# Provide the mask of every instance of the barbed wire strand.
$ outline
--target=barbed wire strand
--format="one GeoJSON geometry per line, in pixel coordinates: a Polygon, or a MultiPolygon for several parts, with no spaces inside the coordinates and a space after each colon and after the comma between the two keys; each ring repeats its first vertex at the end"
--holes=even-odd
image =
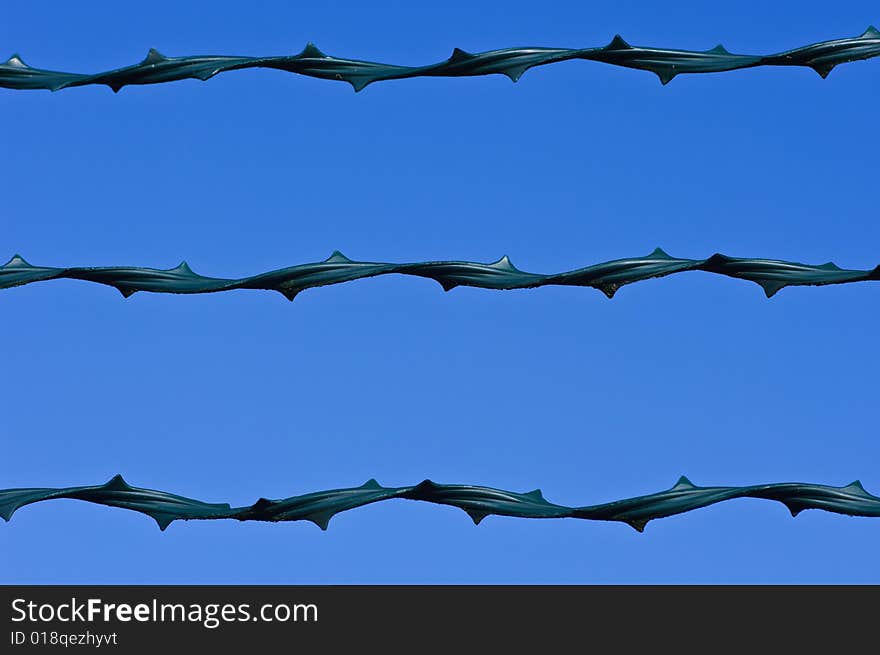
{"type": "Polygon", "coordinates": [[[252,68],[269,68],[321,79],[345,81],[358,92],[373,82],[418,77],[458,77],[503,74],[515,82],[530,68],[570,60],[586,60],[654,72],[664,85],[680,74],[713,73],[765,66],[799,66],[811,68],[824,78],[839,64],[880,56],[880,31],[871,26],[860,36],[825,41],[770,55],[731,54],[721,44],[707,51],[695,51],[635,46],[629,44],[618,34],[607,46],[581,49],[534,47],[509,48],[472,54],[456,47],[449,59],[432,65],[412,67],[339,58],[327,55],[310,43],[298,55],[262,57],[232,56],[200,56],[166,57],[153,48],[139,64],[95,74],[81,74],[53,71],[29,67],[17,53],[0,66],[0,87],[23,90],[32,89],[57,90],[88,85],[108,85],[115,93],[127,85],[157,84],[190,78],[207,80],[222,72],[252,68]]]}
{"type": "Polygon", "coordinates": [[[770,259],[738,258],[717,254],[701,260],[674,258],[658,248],[647,256],[614,260],[566,272],[545,275],[526,272],[516,268],[506,256],[493,263],[450,261],[411,263],[354,262],[337,251],[323,261],[292,266],[249,277],[234,279],[207,277],[194,273],[185,261],[172,269],[160,269],[129,267],[84,267],[56,268],[31,265],[17,254],[0,268],[0,290],[52,279],[76,279],[116,287],[126,298],[139,291],[161,293],[196,294],[245,289],[276,290],[292,301],[302,290],[383,275],[400,274],[436,280],[446,292],[459,286],[501,290],[533,288],[551,285],[590,287],[600,290],[610,299],[624,285],[643,280],[689,271],[702,271],[756,282],[769,298],[785,286],[842,284],[880,279],[880,265],[871,270],[845,270],[832,263],[813,265],[770,259]]]}
{"type": "Polygon", "coordinates": [[[0,490],[0,515],[8,522],[15,511],[26,505],[53,499],[73,499],[140,512],[154,518],[162,531],[174,520],[203,520],[230,519],[271,522],[307,520],[326,530],[330,519],[338,513],[390,499],[406,499],[452,506],[464,510],[477,525],[487,516],[494,515],[524,518],[567,518],[624,522],[641,532],[649,521],[686,512],[736,498],[756,498],[781,502],[794,516],[806,509],[818,509],[834,513],[866,517],[880,517],[880,498],[868,493],[858,481],[842,487],[802,483],[781,483],[734,487],[699,487],[683,476],[670,489],[656,493],[602,504],[579,507],[569,507],[548,502],[539,489],[526,493],[517,493],[488,487],[452,484],[440,484],[427,480],[413,486],[383,487],[373,479],[358,487],[328,490],[277,500],[261,498],[251,506],[233,507],[224,503],[208,503],[160,491],[129,486],[119,474],[103,485],[60,488],[29,488],[0,490]]]}

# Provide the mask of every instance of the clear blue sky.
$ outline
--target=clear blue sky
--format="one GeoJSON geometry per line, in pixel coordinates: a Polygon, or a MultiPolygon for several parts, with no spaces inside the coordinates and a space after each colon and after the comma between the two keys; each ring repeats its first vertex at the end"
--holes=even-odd
{"type": "MultiPolygon", "coordinates": [[[[464,288],[445,294],[431,281],[393,276],[304,292],[292,304],[274,293],[250,291],[187,297],[142,293],[125,300],[112,288],[61,280],[1,292],[0,487],[98,484],[119,472],[132,484],[233,504],[361,483],[372,476],[388,486],[431,479],[526,491],[540,486],[551,502],[586,504],[659,491],[685,473],[698,485],[801,481],[841,485],[860,477],[868,491],[880,493],[877,386],[880,287],[871,284],[786,289],[769,301],[755,284],[693,272],[624,288],[612,302],[591,289],[559,288],[504,293],[464,288]]],[[[237,276],[324,258],[334,249],[364,260],[496,259],[507,253],[520,268],[547,273],[663,248],[673,255],[702,258],[715,252],[868,268],[880,263],[880,226],[876,211],[880,60],[841,65],[824,82],[810,69],[759,69],[708,76],[682,76],[663,88],[653,74],[580,61],[533,69],[516,85],[503,77],[411,80],[378,84],[357,95],[346,85],[269,71],[248,71],[157,86],[0,93],[0,242],[3,259],[18,251],[34,264],[175,266],[183,258],[202,275],[237,276]]],[[[28,506],[0,528],[0,581],[10,583],[879,582],[880,522],[810,511],[792,520],[783,505],[744,499],[652,523],[641,536],[624,524],[489,518],[477,528],[461,510],[400,500],[337,515],[326,534],[310,523],[177,522],[162,534],[146,516],[71,500],[28,506]]],[[[880,19],[875,2],[477,3],[435,3],[150,2],[14,3],[4,8],[0,48],[38,67],[90,72],[136,63],[154,46],[165,54],[293,54],[310,40],[332,55],[413,64],[441,61],[457,46],[473,51],[518,45],[603,46],[617,31],[634,44],[764,53],[859,33],[880,19]]]]}

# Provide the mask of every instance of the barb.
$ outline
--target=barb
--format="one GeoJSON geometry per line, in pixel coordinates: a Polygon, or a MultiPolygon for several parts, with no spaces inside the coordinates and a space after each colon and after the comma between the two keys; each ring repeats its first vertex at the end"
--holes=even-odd
{"type": "Polygon", "coordinates": [[[205,520],[230,519],[271,522],[308,520],[326,531],[330,519],[339,513],[374,503],[398,498],[452,506],[464,510],[477,525],[488,515],[527,518],[566,518],[624,522],[641,532],[649,521],[687,512],[735,498],[756,498],[781,502],[794,516],[806,509],[818,509],[834,513],[866,517],[880,517],[880,498],[869,494],[858,481],[842,487],[800,483],[783,483],[736,487],[699,487],[683,477],[670,489],[656,493],[608,503],[581,507],[569,507],[548,502],[539,488],[525,494],[478,486],[440,484],[427,480],[413,486],[383,487],[373,478],[360,487],[329,490],[277,500],[261,498],[251,506],[233,508],[227,504],[206,503],[160,491],[129,486],[119,474],[103,485],[60,488],[33,488],[0,490],[0,515],[8,522],[16,510],[26,505],[51,499],[68,498],[136,511],[152,517],[163,531],[173,520],[205,520]]]}
{"type": "Polygon", "coordinates": [[[298,265],[244,278],[234,279],[206,277],[193,272],[185,261],[171,269],[159,269],[128,267],[85,267],[57,268],[33,266],[17,254],[0,268],[0,289],[60,278],[84,280],[114,287],[126,298],[139,291],[161,293],[196,294],[245,289],[276,290],[292,301],[302,290],[383,275],[400,274],[432,279],[448,291],[460,285],[497,290],[525,289],[552,285],[590,287],[600,290],[610,299],[621,286],[639,281],[687,271],[703,271],[755,282],[763,288],[768,298],[786,286],[839,284],[880,279],[880,265],[871,270],[845,270],[833,264],[811,265],[778,260],[737,258],[716,254],[704,260],[673,258],[658,247],[648,256],[614,260],[566,272],[544,275],[518,270],[506,255],[494,263],[447,261],[398,264],[354,261],[336,251],[324,261],[298,265]]]}
{"type": "Polygon", "coordinates": [[[721,44],[707,51],[691,51],[629,45],[619,34],[605,47],[578,49],[535,47],[511,48],[472,54],[456,47],[449,59],[432,65],[413,67],[339,58],[327,55],[310,43],[298,55],[263,57],[229,56],[202,56],[166,57],[153,48],[139,64],[92,75],[52,71],[30,67],[16,53],[0,66],[0,87],[15,89],[43,89],[52,91],[87,85],[108,85],[115,93],[127,85],[155,84],[191,78],[205,81],[222,72],[251,68],[269,68],[317,78],[348,82],[356,92],[377,81],[421,77],[458,77],[503,74],[515,82],[530,68],[570,60],[585,60],[649,71],[657,75],[664,86],[679,74],[712,73],[764,66],[799,66],[812,68],[824,78],[839,64],[880,56],[880,32],[871,25],[861,36],[830,40],[766,56],[729,53],[721,44]]]}

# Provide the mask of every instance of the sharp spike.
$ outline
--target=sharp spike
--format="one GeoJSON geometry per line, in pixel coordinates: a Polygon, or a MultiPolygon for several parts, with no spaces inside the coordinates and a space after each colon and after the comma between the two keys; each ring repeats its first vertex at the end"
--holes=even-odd
{"type": "Polygon", "coordinates": [[[694,484],[685,476],[681,476],[677,482],[671,489],[672,491],[679,490],[690,490],[696,488],[694,484]]]}
{"type": "Polygon", "coordinates": [[[122,491],[127,491],[132,489],[125,481],[121,474],[117,474],[111,478],[108,482],[103,485],[103,489],[109,490],[122,491]]]}
{"type": "Polygon", "coordinates": [[[17,68],[29,68],[23,61],[21,57],[18,53],[14,53],[16,54],[11,55],[4,65],[17,68]]]}
{"type": "Polygon", "coordinates": [[[325,532],[328,528],[329,522],[334,515],[334,511],[324,511],[320,512],[316,512],[305,518],[312,522],[325,532]]]}
{"type": "Polygon", "coordinates": [[[456,46],[447,61],[452,63],[469,60],[473,58],[472,54],[457,47],[456,46]]]}
{"type": "Polygon", "coordinates": [[[662,85],[666,85],[673,80],[677,73],[670,69],[664,69],[660,70],[654,71],[657,75],[660,80],[662,85]]]}
{"type": "Polygon", "coordinates": [[[734,259],[721,253],[716,252],[709,257],[705,261],[706,264],[717,265],[723,265],[731,262],[734,259]]]}
{"type": "Polygon", "coordinates": [[[375,78],[365,75],[348,75],[340,79],[343,79],[351,85],[356,93],[360,92],[375,80],[375,78]]]}
{"type": "Polygon", "coordinates": [[[424,490],[435,491],[439,485],[430,479],[426,479],[418,484],[416,488],[420,490],[424,490]]]}
{"type": "Polygon", "coordinates": [[[597,288],[605,294],[608,299],[612,299],[621,286],[617,283],[602,283],[597,288]]]}
{"type": "Polygon", "coordinates": [[[757,282],[763,289],[767,298],[771,298],[779,291],[787,286],[787,283],[781,281],[769,280],[758,280],[757,282]]]}
{"type": "Polygon", "coordinates": [[[325,58],[328,56],[320,50],[315,44],[309,42],[297,57],[300,58],[325,58]]]}
{"type": "Polygon", "coordinates": [[[159,527],[160,531],[165,531],[166,529],[177,517],[164,513],[153,512],[149,512],[148,515],[155,520],[159,527]]]}
{"type": "Polygon", "coordinates": [[[618,33],[612,40],[605,48],[605,50],[618,50],[631,49],[632,46],[625,41],[618,33]]]}
{"type": "Polygon", "coordinates": [[[860,480],[854,480],[854,481],[842,489],[847,490],[860,494],[866,494],[868,493],[864,488],[860,480]]]}
{"type": "Polygon", "coordinates": [[[14,503],[8,502],[6,503],[0,503],[0,518],[3,518],[5,522],[9,522],[15,512],[19,507],[14,503]]]}
{"type": "Polygon", "coordinates": [[[491,267],[498,269],[512,271],[519,271],[512,263],[510,259],[506,254],[498,260],[490,264],[491,267]]]}
{"type": "Polygon", "coordinates": [[[282,288],[278,290],[278,291],[287,298],[288,301],[292,302],[300,292],[300,289],[290,288],[282,288]]]}
{"type": "Polygon", "coordinates": [[[828,76],[835,66],[834,64],[817,64],[810,66],[824,79],[828,77],[828,76]]]}
{"type": "Polygon", "coordinates": [[[334,250],[332,254],[323,262],[328,263],[351,263],[353,262],[338,250],[334,250]]]}
{"type": "Polygon", "coordinates": [[[640,533],[644,532],[644,530],[650,519],[643,519],[639,518],[637,519],[628,519],[624,521],[633,528],[640,533]]]}
{"type": "Polygon", "coordinates": [[[522,76],[530,67],[530,65],[520,65],[518,66],[513,66],[506,68],[503,72],[512,82],[516,83],[522,76]]]}
{"type": "Polygon", "coordinates": [[[14,254],[11,258],[7,263],[2,266],[2,268],[31,268],[31,265],[22,257],[18,254],[14,254]]]}
{"type": "Polygon", "coordinates": [[[672,257],[665,252],[661,247],[656,247],[648,256],[652,258],[663,259],[672,259],[672,257]]]}
{"type": "Polygon", "coordinates": [[[154,48],[151,48],[145,58],[140,64],[145,65],[156,64],[167,60],[167,58],[154,48]]]}

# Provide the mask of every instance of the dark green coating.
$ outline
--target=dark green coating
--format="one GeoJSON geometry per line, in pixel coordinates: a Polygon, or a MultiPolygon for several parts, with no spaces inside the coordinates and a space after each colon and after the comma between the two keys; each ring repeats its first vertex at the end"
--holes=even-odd
{"type": "Polygon", "coordinates": [[[230,519],[273,522],[307,520],[326,530],[330,519],[336,514],[377,502],[399,498],[452,506],[464,510],[477,525],[489,514],[523,518],[569,518],[624,522],[641,532],[650,520],[679,514],[735,498],[759,498],[783,503],[794,516],[807,508],[854,516],[880,517],[880,499],[867,492],[858,481],[842,487],[800,483],[783,483],[736,487],[698,487],[682,476],[671,489],[652,494],[609,503],[580,507],[568,507],[547,502],[539,489],[524,494],[480,486],[439,484],[426,480],[414,486],[384,488],[373,479],[359,487],[329,490],[278,500],[260,499],[251,506],[234,508],[227,504],[211,504],[158,491],[131,487],[118,475],[103,485],[54,489],[38,488],[0,490],[0,514],[7,522],[18,508],[29,504],[59,498],[70,498],[137,511],[152,517],[163,531],[173,520],[214,519],[230,519]]]}
{"type": "Polygon", "coordinates": [[[190,78],[207,80],[221,72],[249,68],[269,68],[324,79],[348,82],[356,92],[377,81],[418,77],[455,77],[503,74],[515,82],[529,68],[574,59],[594,61],[654,72],[664,85],[680,74],[720,72],[762,66],[806,66],[814,69],[824,78],[837,64],[880,56],[880,32],[871,26],[862,35],[823,42],[767,56],[732,54],[720,45],[705,52],[635,46],[630,45],[618,35],[607,46],[581,49],[533,47],[510,48],[473,54],[457,48],[448,59],[432,65],[413,67],[336,58],[325,54],[311,43],[298,55],[265,57],[208,56],[166,57],[152,48],[143,61],[135,65],[91,75],[51,71],[30,67],[16,54],[0,66],[0,87],[15,89],[43,89],[55,91],[65,88],[96,84],[106,85],[116,91],[127,85],[161,83],[190,78]]]}
{"type": "Polygon", "coordinates": [[[760,285],[769,298],[785,286],[839,284],[880,279],[880,265],[871,270],[843,270],[832,263],[812,265],[769,259],[734,258],[718,254],[703,260],[673,258],[658,248],[647,256],[615,260],[567,272],[545,275],[525,272],[516,268],[506,256],[493,263],[450,261],[396,264],[352,261],[337,251],[324,261],[299,265],[240,279],[211,278],[194,273],[185,262],[168,270],[130,267],[86,267],[54,268],[33,266],[17,255],[0,268],[0,289],[60,278],[85,280],[115,287],[126,297],[138,291],[186,294],[208,293],[238,289],[257,289],[278,291],[290,300],[306,289],[388,274],[402,274],[435,280],[447,291],[459,286],[506,290],[558,285],[597,288],[611,298],[621,286],[642,280],[688,271],[703,271],[752,281],[760,285]]]}

